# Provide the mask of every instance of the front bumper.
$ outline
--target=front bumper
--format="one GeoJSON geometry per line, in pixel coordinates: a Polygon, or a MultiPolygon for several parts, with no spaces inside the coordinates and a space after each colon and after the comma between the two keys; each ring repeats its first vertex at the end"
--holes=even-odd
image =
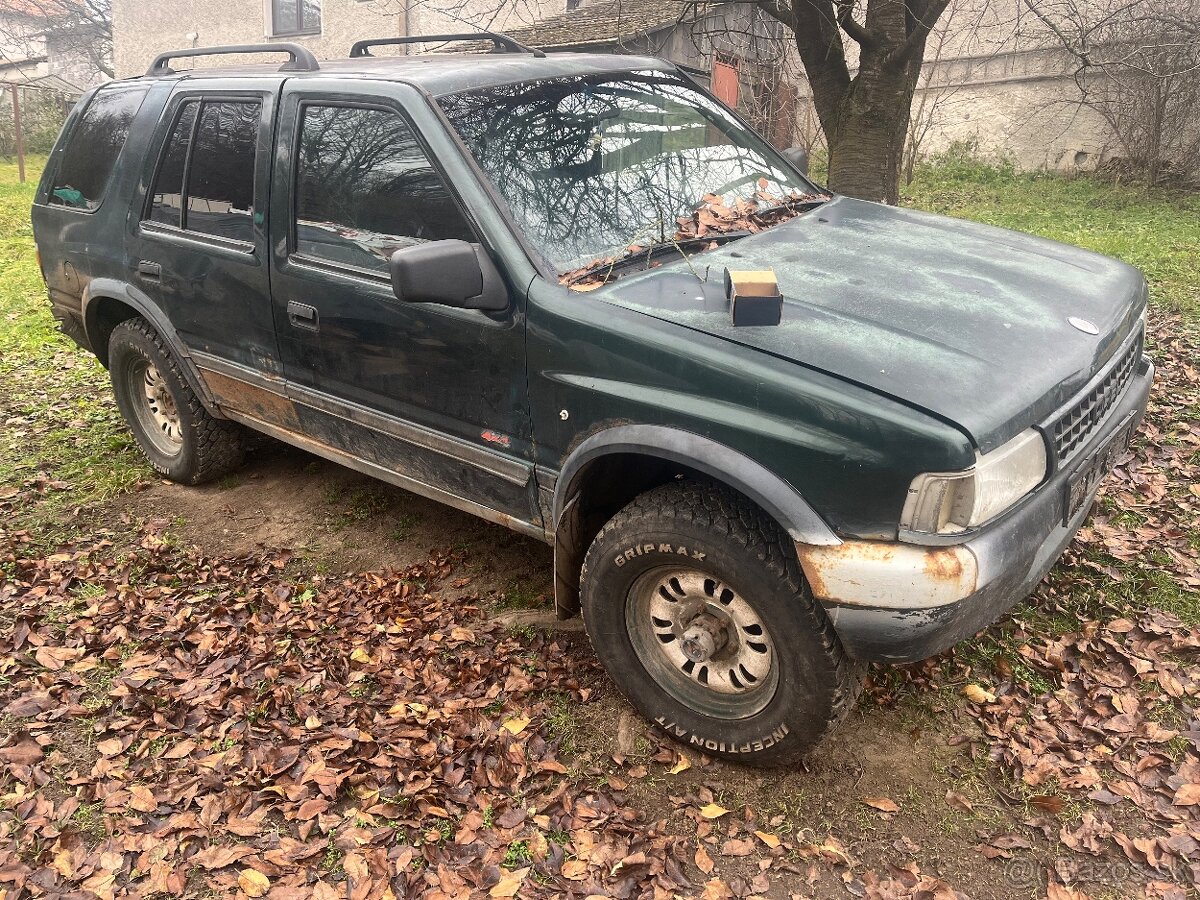
{"type": "Polygon", "coordinates": [[[848,654],[860,660],[896,663],[912,662],[932,656],[987,627],[1031,593],[1053,566],[1089,514],[1099,484],[1070,520],[1063,522],[1071,476],[1121,428],[1139,423],[1147,404],[1154,366],[1143,356],[1134,377],[1106,420],[1080,451],[1011,512],[959,544],[933,547],[896,542],[850,541],[827,547],[797,545],[800,560],[813,592],[822,603],[848,654]]]}

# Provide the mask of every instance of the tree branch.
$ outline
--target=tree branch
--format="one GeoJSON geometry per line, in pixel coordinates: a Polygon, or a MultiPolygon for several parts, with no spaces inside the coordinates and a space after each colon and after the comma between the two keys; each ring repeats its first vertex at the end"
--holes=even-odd
{"type": "Polygon", "coordinates": [[[838,7],[837,16],[837,22],[845,33],[863,47],[873,47],[877,45],[877,39],[870,31],[854,19],[853,14],[854,4],[853,0],[837,0],[838,7]]]}
{"type": "Polygon", "coordinates": [[[840,30],[836,18],[832,0],[791,0],[795,23],[793,30],[796,44],[812,90],[814,107],[827,135],[834,131],[838,117],[838,108],[851,82],[840,30]]]}
{"type": "Polygon", "coordinates": [[[796,20],[791,6],[782,0],[754,0],[755,6],[790,29],[794,31],[796,26],[796,20]]]}
{"type": "Polygon", "coordinates": [[[904,42],[885,56],[883,66],[887,68],[899,68],[911,61],[918,51],[923,51],[925,43],[932,29],[949,4],[949,0],[928,0],[922,3],[918,0],[911,0],[907,5],[912,18],[910,30],[904,42]]]}

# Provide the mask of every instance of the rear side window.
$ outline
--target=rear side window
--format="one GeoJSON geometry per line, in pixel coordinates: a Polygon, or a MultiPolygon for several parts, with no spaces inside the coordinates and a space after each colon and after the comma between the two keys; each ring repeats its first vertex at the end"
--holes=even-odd
{"type": "Polygon", "coordinates": [[[100,205],[133,121],[149,89],[146,84],[119,84],[103,88],[93,97],[68,139],[56,175],[48,202],[90,212],[96,210],[100,205]]]}
{"type": "Polygon", "coordinates": [[[188,151],[199,107],[199,102],[190,102],[183,105],[168,141],[167,148],[153,191],[150,219],[180,227],[182,220],[181,215],[184,177],[188,151]]]}
{"type": "Polygon", "coordinates": [[[254,229],[254,177],[256,148],[261,108],[261,101],[222,100],[218,101],[190,101],[182,105],[166,145],[152,191],[148,218],[191,231],[244,242],[252,241],[254,229]]]}
{"type": "Polygon", "coordinates": [[[298,253],[333,262],[386,273],[389,256],[396,250],[434,240],[448,239],[475,240],[472,230],[406,122],[392,110],[306,104],[303,113],[295,193],[295,248],[298,253]]]}

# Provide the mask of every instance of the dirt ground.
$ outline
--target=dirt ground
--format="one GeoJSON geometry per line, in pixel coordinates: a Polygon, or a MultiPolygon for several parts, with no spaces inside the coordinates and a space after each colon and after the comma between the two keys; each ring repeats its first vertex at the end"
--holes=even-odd
{"type": "MultiPolygon", "coordinates": [[[[766,772],[720,763],[685,750],[691,768],[677,775],[651,774],[630,781],[630,803],[684,831],[694,824],[682,813],[682,798],[707,787],[727,808],[749,807],[777,833],[830,848],[825,857],[787,880],[775,875],[768,896],[863,896],[859,873],[917,862],[922,873],[940,876],[960,891],[978,900],[1044,896],[1044,870],[1056,862],[1053,842],[1036,837],[1018,856],[989,858],[981,851],[988,841],[1018,830],[1030,816],[1020,797],[1003,804],[971,749],[980,732],[956,703],[935,694],[884,706],[867,697],[801,772],[766,772]],[[894,801],[899,811],[883,811],[863,801],[894,801]],[[854,867],[837,865],[842,854],[854,867]]],[[[263,550],[291,549],[298,569],[331,575],[402,568],[427,560],[431,552],[456,552],[462,560],[459,588],[481,598],[487,615],[537,609],[540,627],[552,628],[552,553],[547,545],[278,443],[267,441],[238,473],[219,484],[194,488],[156,481],[113,501],[111,513],[124,522],[166,518],[174,535],[207,555],[226,557],[263,550]]],[[[578,772],[601,781],[633,766],[677,754],[677,747],[648,728],[604,678],[586,703],[563,709],[555,725],[568,733],[578,772]]],[[[1092,897],[1119,896],[1129,864],[1117,860],[1094,866],[1092,897]]],[[[755,871],[750,861],[717,859],[716,874],[727,878],[755,871]]],[[[592,656],[585,634],[565,629],[559,636],[578,654],[592,656]]]]}

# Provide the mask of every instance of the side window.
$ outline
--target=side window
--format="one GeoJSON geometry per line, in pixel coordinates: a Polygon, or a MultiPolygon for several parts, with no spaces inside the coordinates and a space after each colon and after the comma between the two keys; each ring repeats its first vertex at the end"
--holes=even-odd
{"type": "Polygon", "coordinates": [[[253,237],[254,166],[261,102],[224,102],[203,103],[187,173],[187,200],[184,227],[189,230],[236,240],[251,241],[253,237]]]}
{"type": "Polygon", "coordinates": [[[168,140],[166,152],[159,169],[152,194],[152,203],[149,219],[182,227],[182,201],[184,177],[188,151],[199,106],[198,102],[192,101],[182,105],[175,125],[168,140]]]}
{"type": "Polygon", "coordinates": [[[298,253],[333,262],[386,273],[388,259],[395,250],[429,241],[454,238],[474,242],[473,232],[406,122],[392,110],[307,104],[303,109],[295,188],[295,249],[298,253]]]}
{"type": "Polygon", "coordinates": [[[118,157],[127,139],[131,125],[148,91],[148,84],[119,84],[101,89],[92,99],[69,138],[63,152],[49,199],[50,204],[67,206],[91,212],[100,206],[118,157]]]}
{"type": "Polygon", "coordinates": [[[197,101],[182,104],[167,142],[151,194],[148,219],[223,238],[250,242],[254,236],[254,170],[261,102],[233,100],[197,101]]]}

